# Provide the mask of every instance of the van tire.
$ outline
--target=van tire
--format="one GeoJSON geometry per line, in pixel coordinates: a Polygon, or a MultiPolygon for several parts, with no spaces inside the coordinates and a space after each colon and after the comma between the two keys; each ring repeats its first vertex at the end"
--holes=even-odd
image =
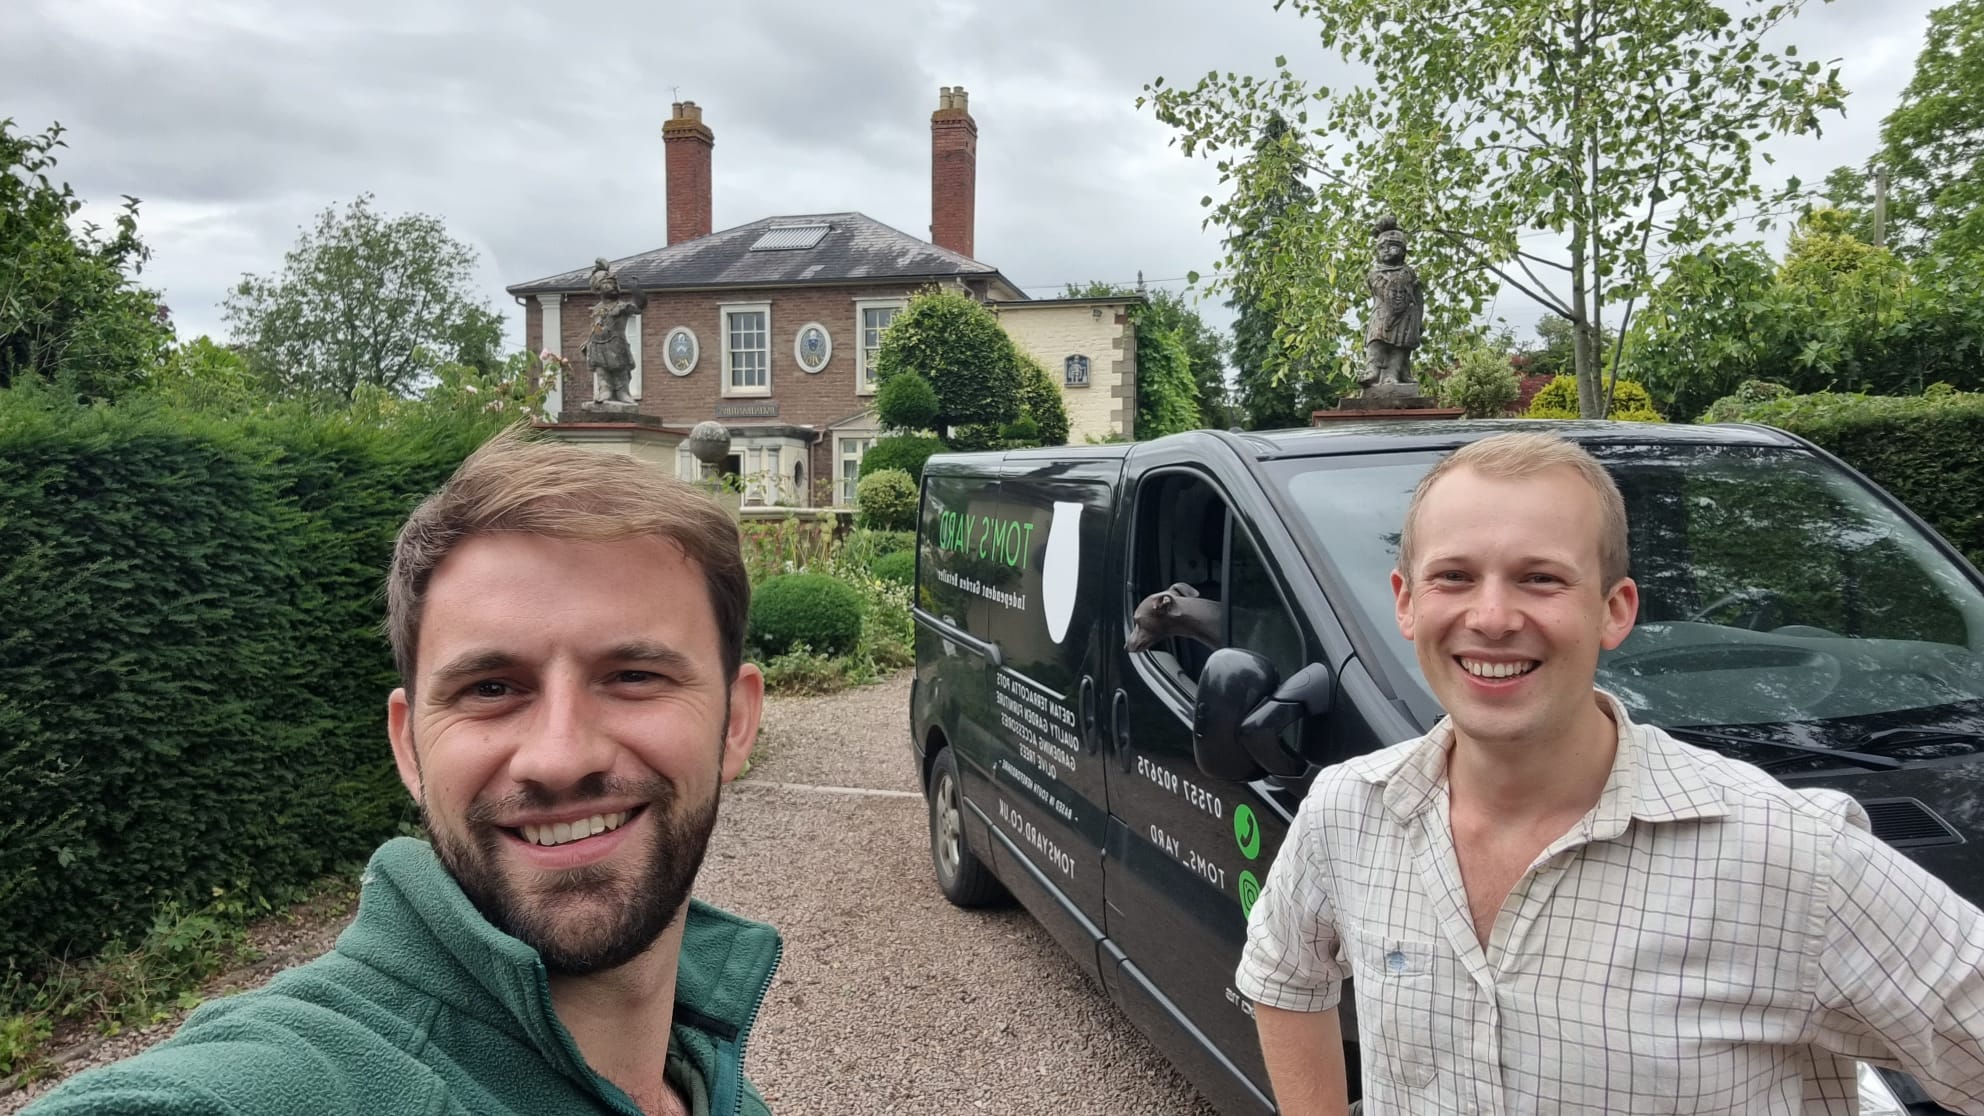
{"type": "Polygon", "coordinates": [[[965,836],[961,784],[953,751],[946,746],[939,751],[933,763],[928,798],[931,856],[939,889],[952,904],[966,908],[984,907],[1004,901],[1008,893],[985,864],[972,853],[965,836]]]}

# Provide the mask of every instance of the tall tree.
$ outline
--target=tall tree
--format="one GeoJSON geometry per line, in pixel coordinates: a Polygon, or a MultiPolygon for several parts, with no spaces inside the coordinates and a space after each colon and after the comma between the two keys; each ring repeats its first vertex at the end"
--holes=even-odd
{"type": "Polygon", "coordinates": [[[137,236],[138,199],[126,196],[109,233],[92,224],[70,224],[83,205],[69,184],[50,180],[63,130],[58,123],[39,135],[15,133],[13,119],[0,120],[0,389],[24,377],[67,381],[81,396],[112,398],[154,372],[167,355],[174,333],[156,294],[138,287],[135,280],[150,252],[137,236]]]}
{"type": "Polygon", "coordinates": [[[268,277],[247,275],[223,304],[224,315],[257,371],[280,393],[350,399],[360,385],[373,385],[400,396],[412,396],[440,363],[452,361],[485,371],[495,366],[503,319],[471,293],[477,259],[475,251],[449,235],[440,219],[420,213],[388,218],[375,211],[370,194],[359,196],[341,212],[327,207],[286,256],[282,272],[268,277]]]}
{"type": "MultiPolygon", "coordinates": [[[[1374,218],[1387,212],[1418,233],[1412,256],[1428,292],[1425,365],[1445,365],[1456,347],[1473,342],[1479,312],[1499,285],[1521,292],[1572,324],[1582,414],[1606,414],[1597,324],[1626,321],[1657,277],[1656,254],[1706,243],[1797,195],[1799,182],[1768,189],[1753,174],[1754,145],[1776,134],[1809,132],[1844,101],[1836,70],[1763,48],[1763,40],[1796,15],[1805,0],[1731,0],[1736,14],[1712,0],[1509,0],[1426,0],[1403,10],[1394,0],[1284,0],[1315,25],[1324,48],[1372,67],[1378,83],[1341,92],[1310,86],[1278,58],[1273,77],[1211,73],[1188,89],[1153,80],[1143,96],[1189,156],[1247,149],[1274,115],[1292,121],[1287,153],[1316,185],[1316,204],[1304,214],[1276,222],[1265,246],[1265,278],[1282,324],[1309,351],[1333,350],[1346,372],[1362,354],[1357,335],[1374,218]],[[1530,242],[1532,231],[1557,250],[1530,242]]],[[[1259,204],[1257,183],[1229,158],[1218,165],[1234,193],[1211,207],[1213,220],[1232,228],[1259,204]]],[[[1240,264],[1229,247],[1228,274],[1240,264]]]]}
{"type": "Polygon", "coordinates": [[[1184,347],[1195,388],[1198,415],[1205,425],[1225,426],[1228,418],[1228,391],[1226,381],[1226,358],[1231,343],[1225,336],[1206,324],[1194,306],[1180,293],[1160,288],[1147,290],[1093,280],[1085,285],[1069,284],[1065,291],[1067,297],[1121,297],[1140,296],[1145,300],[1131,312],[1142,350],[1142,337],[1154,333],[1171,333],[1184,347]]]}
{"type": "Polygon", "coordinates": [[[1888,224],[1898,241],[1933,240],[1938,255],[1973,257],[1984,247],[1984,132],[1977,124],[1984,116],[1984,0],[1958,0],[1929,14],[1929,27],[1913,78],[1882,126],[1882,149],[1874,165],[1885,164],[1892,174],[1888,224]]]}
{"type": "Polygon", "coordinates": [[[1304,154],[1286,118],[1272,111],[1266,117],[1246,159],[1220,168],[1236,182],[1235,205],[1224,215],[1228,305],[1236,312],[1233,353],[1235,370],[1234,417],[1247,428],[1256,430],[1308,425],[1311,411],[1332,404],[1353,382],[1335,360],[1337,338],[1323,337],[1319,348],[1315,333],[1297,329],[1297,310],[1284,302],[1289,289],[1277,280],[1276,248],[1285,235],[1283,225],[1307,219],[1315,204],[1315,193],[1305,180],[1304,154]]]}

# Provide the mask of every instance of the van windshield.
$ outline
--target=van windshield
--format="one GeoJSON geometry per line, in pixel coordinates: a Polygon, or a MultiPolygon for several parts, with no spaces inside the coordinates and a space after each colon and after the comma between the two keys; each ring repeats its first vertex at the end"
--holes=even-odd
{"type": "MultiPolygon", "coordinates": [[[[1879,497],[1822,459],[1796,448],[1644,444],[1589,447],[1619,481],[1630,523],[1631,570],[1642,595],[1638,623],[1626,642],[1600,659],[1597,683],[1620,698],[1637,718],[1668,727],[1796,725],[1810,742],[1848,748],[1898,721],[1894,714],[1958,718],[1970,732],[1984,727],[1984,596],[1971,578],[1879,497]]],[[[1433,704],[1410,645],[1397,631],[1388,579],[1411,492],[1439,453],[1275,461],[1270,468],[1317,546],[1333,558],[1387,662],[1385,673],[1419,687],[1408,703],[1423,710],[1433,704]]]]}

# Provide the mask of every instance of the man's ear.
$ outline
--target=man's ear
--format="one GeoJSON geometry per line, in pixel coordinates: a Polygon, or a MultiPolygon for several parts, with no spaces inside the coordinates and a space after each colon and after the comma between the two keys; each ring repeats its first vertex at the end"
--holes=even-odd
{"type": "Polygon", "coordinates": [[[1409,641],[1413,639],[1413,623],[1410,598],[1410,585],[1398,570],[1394,569],[1389,577],[1395,600],[1395,618],[1402,636],[1409,641]]]}
{"type": "Polygon", "coordinates": [[[761,716],[764,698],[764,676],[756,664],[746,663],[741,665],[730,688],[728,725],[723,745],[721,776],[723,783],[728,784],[741,774],[755,742],[761,716]]]}
{"type": "Polygon", "coordinates": [[[1636,621],[1639,598],[1636,582],[1629,577],[1621,579],[1608,593],[1605,602],[1605,621],[1601,633],[1601,646],[1608,651],[1615,649],[1628,637],[1636,621]]]}
{"type": "Polygon", "coordinates": [[[398,772],[405,787],[416,803],[423,806],[419,767],[414,745],[409,696],[404,688],[395,688],[388,697],[388,731],[398,772]]]}

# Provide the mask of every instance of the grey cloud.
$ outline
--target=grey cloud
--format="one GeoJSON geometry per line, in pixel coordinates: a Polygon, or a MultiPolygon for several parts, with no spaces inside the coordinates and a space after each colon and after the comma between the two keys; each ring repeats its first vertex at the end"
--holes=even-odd
{"type": "MultiPolygon", "coordinates": [[[[283,5],[213,2],[162,9],[133,0],[15,0],[0,45],[0,104],[28,130],[58,119],[72,129],[60,172],[101,210],[126,192],[146,199],[140,226],[157,253],[144,279],[163,286],[185,333],[220,329],[217,303],[243,270],[269,272],[315,212],[371,190],[385,210],[433,212],[482,252],[486,296],[518,321],[501,287],[665,241],[661,124],[675,95],[701,103],[714,134],[714,218],[721,227],[773,214],[856,209],[913,234],[928,235],[930,115],[939,85],[966,85],[980,128],[978,254],[1030,288],[1089,279],[1168,279],[1213,265],[1219,234],[1201,229],[1200,195],[1218,192],[1213,167],[1168,148],[1169,131],[1133,102],[1151,78],[1188,83],[1210,68],[1265,74],[1280,53],[1309,78],[1338,83],[1348,71],[1294,15],[1260,2],[1015,0],[996,6],[962,0],[897,0],[848,6],[771,0],[742,4],[666,3],[560,10],[513,0],[315,0],[283,5]]],[[[1844,56],[1854,109],[1820,141],[1785,145],[1779,166],[1810,177],[1866,156],[1879,121],[1912,67],[1930,0],[1875,5],[1849,1],[1809,7],[1795,28],[1803,50],[1818,57],[1844,56]]]]}

